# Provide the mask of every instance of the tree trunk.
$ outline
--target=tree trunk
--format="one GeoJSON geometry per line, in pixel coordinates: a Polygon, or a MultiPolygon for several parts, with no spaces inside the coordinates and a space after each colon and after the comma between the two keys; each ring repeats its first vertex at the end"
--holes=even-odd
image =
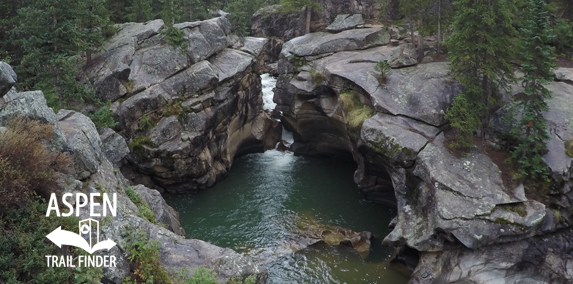
{"type": "Polygon", "coordinates": [[[438,22],[437,39],[437,55],[441,54],[440,53],[441,35],[441,0],[439,0],[438,11],[438,22]]]}
{"type": "MultiPolygon", "coordinates": [[[[418,62],[420,62],[422,61],[424,57],[424,53],[423,38],[419,30],[418,33],[418,62]]],[[[422,20],[419,21],[418,29],[423,25],[422,20]]]]}
{"type": "Polygon", "coordinates": [[[306,7],[306,21],[305,30],[305,34],[309,34],[310,33],[311,15],[311,10],[313,10],[309,7],[306,7]]]}
{"type": "Polygon", "coordinates": [[[86,65],[89,66],[90,66],[92,62],[92,52],[90,48],[87,48],[86,51],[86,62],[87,60],[86,65]]]}

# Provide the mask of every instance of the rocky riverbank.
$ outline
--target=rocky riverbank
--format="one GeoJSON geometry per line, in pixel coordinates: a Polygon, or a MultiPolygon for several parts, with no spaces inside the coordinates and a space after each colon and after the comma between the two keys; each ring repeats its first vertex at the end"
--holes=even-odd
{"type": "MultiPolygon", "coordinates": [[[[545,115],[549,122],[552,138],[548,143],[548,152],[543,158],[553,172],[550,183],[543,193],[525,195],[523,185],[510,186],[504,182],[502,171],[492,159],[488,146],[475,148],[465,157],[456,156],[447,146],[445,113],[455,96],[461,92],[461,86],[450,74],[446,62],[418,64],[414,46],[381,28],[355,28],[339,32],[316,32],[292,39],[284,44],[278,66],[279,77],[274,99],[283,115],[282,120],[286,128],[293,132],[295,141],[291,148],[298,154],[327,155],[343,155],[350,152],[359,167],[355,174],[355,181],[368,199],[396,206],[398,213],[390,233],[383,241],[391,246],[413,248],[420,257],[419,264],[409,265],[413,271],[411,283],[490,283],[488,279],[496,279],[497,283],[567,283],[572,281],[573,245],[567,240],[572,237],[570,203],[573,199],[572,159],[565,154],[565,142],[572,138],[572,87],[564,79],[567,69],[556,72],[559,81],[550,84],[554,97],[548,102],[552,110],[545,115]],[[352,127],[353,114],[349,111],[348,96],[369,114],[359,127],[352,127]],[[386,61],[393,70],[382,74],[374,68],[379,61],[386,61]]],[[[498,126],[487,139],[493,148],[501,148],[504,127],[498,126]]],[[[506,99],[509,104],[513,94],[507,94],[506,99]]],[[[516,86],[513,96],[521,91],[516,86]]]]}
{"type": "MultiPolygon", "coordinates": [[[[167,271],[205,267],[214,271],[220,283],[235,277],[242,279],[254,275],[257,283],[266,283],[267,273],[249,257],[199,240],[184,238],[185,233],[179,222],[179,214],[167,205],[159,192],[142,185],[138,181],[161,190],[181,191],[198,189],[212,184],[228,170],[236,153],[240,151],[261,151],[272,142],[265,141],[267,131],[275,125],[262,110],[261,86],[258,72],[261,52],[267,40],[251,38],[241,39],[231,34],[229,21],[224,16],[207,21],[177,25],[185,34],[190,43],[188,52],[161,42],[162,21],[152,21],[145,24],[130,23],[120,26],[118,33],[106,45],[105,52],[98,56],[97,62],[86,71],[87,80],[94,85],[97,97],[103,101],[109,100],[119,122],[118,132],[108,128],[98,129],[88,117],[79,112],[61,109],[56,113],[48,107],[42,91],[18,92],[14,86],[18,78],[7,63],[0,62],[0,125],[7,126],[16,116],[39,121],[54,128],[54,137],[48,142],[50,150],[70,156],[72,167],[66,172],[58,173],[59,195],[67,193],[117,193],[118,216],[97,219],[102,224],[100,238],[110,238],[118,244],[109,253],[117,257],[116,267],[103,269],[105,281],[119,283],[135,269],[129,259],[130,252],[126,249],[130,232],[141,231],[159,245],[162,264],[167,271]],[[143,215],[141,204],[152,212],[153,221],[143,215]],[[139,203],[135,204],[129,189],[138,195],[139,203]],[[131,181],[125,177],[119,166],[123,166],[131,181]]],[[[80,216],[84,218],[92,218],[86,208],[80,216]]]]}

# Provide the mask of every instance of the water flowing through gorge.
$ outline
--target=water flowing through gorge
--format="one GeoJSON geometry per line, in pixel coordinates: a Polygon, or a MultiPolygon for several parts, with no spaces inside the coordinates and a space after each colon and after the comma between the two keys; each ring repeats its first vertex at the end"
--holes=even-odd
{"type": "MultiPolygon", "coordinates": [[[[193,195],[166,196],[166,201],[180,213],[181,222],[189,238],[201,239],[222,247],[227,247],[253,256],[267,268],[269,273],[268,283],[383,283],[395,284],[406,283],[407,279],[398,272],[390,268],[389,261],[392,250],[381,245],[381,240],[387,233],[387,225],[395,214],[393,209],[365,201],[352,179],[356,165],[334,160],[295,156],[291,153],[271,150],[264,153],[247,155],[236,159],[228,176],[212,188],[193,195]],[[310,227],[340,227],[358,231],[370,231],[374,236],[369,256],[361,255],[349,246],[329,246],[321,242],[307,247],[304,229],[310,227]]],[[[265,109],[272,109],[267,103],[272,101],[273,77],[263,76],[265,109]]]]}

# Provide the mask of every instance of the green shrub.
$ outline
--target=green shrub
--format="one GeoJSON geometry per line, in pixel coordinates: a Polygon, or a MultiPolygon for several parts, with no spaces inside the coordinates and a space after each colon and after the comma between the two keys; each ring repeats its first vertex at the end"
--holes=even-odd
{"type": "Polygon", "coordinates": [[[80,284],[84,283],[89,284],[99,284],[101,279],[102,277],[103,279],[103,272],[101,268],[88,268],[76,267],[75,272],[74,278],[76,284],[80,284]]]}
{"type": "Polygon", "coordinates": [[[109,100],[105,105],[95,112],[88,115],[88,116],[94,123],[98,128],[113,128],[119,124],[115,121],[113,117],[113,113],[110,108],[111,108],[111,103],[109,100]]]}
{"type": "Polygon", "coordinates": [[[163,108],[162,112],[162,116],[167,117],[174,115],[178,117],[184,112],[184,111],[181,105],[181,102],[177,100],[173,100],[165,105],[163,108]]]}
{"type": "Polygon", "coordinates": [[[143,200],[139,194],[131,187],[127,187],[125,190],[126,193],[130,199],[137,207],[139,211],[139,212],[138,216],[152,223],[157,224],[157,222],[154,214],[145,200],[143,200]]]}
{"type": "Polygon", "coordinates": [[[297,69],[307,64],[305,57],[293,55],[289,58],[291,63],[293,64],[296,69],[297,67],[297,69]]]}
{"type": "Polygon", "coordinates": [[[555,35],[553,42],[553,44],[556,48],[556,52],[559,54],[565,54],[569,49],[573,48],[573,23],[565,19],[557,19],[553,27],[553,32],[555,35]]]}
{"type": "Polygon", "coordinates": [[[35,192],[47,198],[51,192],[56,192],[60,190],[56,182],[56,171],[66,172],[70,162],[66,155],[56,152],[51,152],[46,148],[45,143],[53,138],[53,126],[24,118],[17,117],[11,120],[5,132],[0,135],[0,196],[0,206],[24,204],[35,192]]]}
{"type": "Polygon", "coordinates": [[[153,128],[154,126],[154,124],[151,119],[147,114],[145,114],[140,118],[139,125],[139,129],[142,130],[148,130],[153,128]]]}
{"type": "MultiPolygon", "coordinates": [[[[202,267],[198,267],[191,276],[187,276],[191,273],[188,268],[182,268],[179,272],[175,273],[174,283],[183,284],[217,284],[219,283],[216,278],[216,273],[209,269],[202,267]]],[[[234,277],[227,280],[226,284],[254,284],[256,280],[254,276],[249,276],[243,281],[238,277],[234,277]]]]}
{"type": "Polygon", "coordinates": [[[134,231],[128,231],[126,238],[127,242],[126,248],[130,254],[128,258],[132,263],[133,271],[133,275],[124,279],[123,284],[140,283],[152,284],[155,283],[172,283],[171,278],[166,269],[162,265],[160,261],[160,248],[156,241],[151,241],[145,232],[138,230],[134,231]]]}
{"type": "Polygon", "coordinates": [[[320,72],[313,68],[312,67],[309,71],[312,81],[313,82],[315,87],[320,85],[324,82],[326,81],[325,75],[324,72],[320,72]]]}
{"type": "Polygon", "coordinates": [[[133,153],[138,157],[141,158],[145,157],[145,155],[146,151],[144,147],[145,145],[150,146],[152,147],[153,145],[151,142],[151,138],[148,136],[136,135],[138,136],[133,137],[128,146],[133,153]]]}
{"type": "Polygon", "coordinates": [[[569,157],[573,158],[573,139],[571,139],[567,141],[566,140],[565,145],[566,153],[569,157]]]}
{"type": "Polygon", "coordinates": [[[456,140],[448,145],[451,149],[455,149],[461,151],[462,155],[466,156],[473,145],[473,137],[480,124],[479,113],[479,109],[469,102],[466,95],[462,93],[454,98],[452,105],[446,114],[446,118],[450,120],[451,126],[456,128],[457,130],[456,140]]]}
{"type": "Polygon", "coordinates": [[[382,77],[385,77],[389,75],[392,71],[392,67],[390,67],[390,65],[387,60],[381,60],[377,62],[375,67],[374,65],[374,70],[378,71],[382,77]]]}
{"type": "Polygon", "coordinates": [[[169,44],[173,47],[176,48],[180,48],[184,51],[188,46],[188,44],[185,38],[185,35],[183,31],[172,26],[168,26],[168,27],[162,30],[161,33],[164,36],[162,40],[169,44]]]}

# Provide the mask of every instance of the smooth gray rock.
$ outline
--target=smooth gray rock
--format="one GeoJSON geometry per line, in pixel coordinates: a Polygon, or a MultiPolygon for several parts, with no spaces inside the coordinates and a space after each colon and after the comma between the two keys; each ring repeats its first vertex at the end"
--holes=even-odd
{"type": "Polygon", "coordinates": [[[385,243],[404,244],[422,251],[441,251],[451,244],[458,242],[469,248],[477,248],[491,244],[520,240],[535,234],[537,229],[546,216],[545,205],[535,201],[522,202],[522,198],[504,187],[498,167],[483,153],[474,149],[465,158],[455,158],[445,147],[443,133],[424,148],[418,155],[412,177],[392,175],[393,181],[399,201],[398,208],[399,212],[396,227],[385,239],[385,243]],[[515,212],[524,212],[522,216],[515,212]],[[404,186],[407,181],[410,186],[404,186]]]}
{"type": "Polygon", "coordinates": [[[152,143],[156,145],[160,145],[168,141],[179,137],[183,129],[181,124],[175,116],[171,116],[169,117],[163,117],[154,129],[151,130],[150,136],[152,143]]]}
{"type": "Polygon", "coordinates": [[[17,76],[10,65],[4,62],[0,62],[0,98],[4,96],[16,83],[17,81],[17,76]]]}
{"type": "Polygon", "coordinates": [[[100,138],[102,142],[102,150],[109,161],[116,167],[120,167],[124,158],[130,153],[129,148],[124,138],[119,134],[109,128],[103,128],[99,130],[100,138]]]}
{"type": "Polygon", "coordinates": [[[222,82],[237,75],[242,73],[251,65],[253,61],[253,57],[246,53],[239,51],[231,49],[225,49],[210,60],[212,65],[217,72],[219,81],[222,82]]]}
{"type": "Polygon", "coordinates": [[[420,262],[413,274],[409,283],[418,284],[445,283],[500,284],[554,284],[571,283],[573,279],[573,256],[570,252],[573,239],[571,230],[566,230],[551,235],[535,237],[530,239],[507,244],[489,246],[474,250],[466,249],[451,250],[437,253],[421,253],[420,262]]]}
{"type": "Polygon", "coordinates": [[[368,147],[381,154],[388,159],[388,163],[401,167],[407,168],[412,166],[416,159],[418,154],[426,145],[429,141],[433,140],[440,130],[436,128],[411,119],[379,113],[373,117],[366,120],[362,126],[361,135],[361,141],[365,143],[368,147]]]}
{"type": "Polygon", "coordinates": [[[104,50],[108,52],[112,51],[116,48],[126,45],[131,45],[135,47],[140,43],[158,34],[160,30],[164,25],[164,21],[160,19],[156,19],[145,23],[126,23],[117,25],[118,30],[116,34],[111,38],[105,42],[104,46],[104,50]]]}
{"type": "Polygon", "coordinates": [[[129,253],[126,249],[127,243],[126,237],[128,232],[139,230],[145,232],[150,239],[157,241],[160,247],[161,263],[168,271],[180,271],[183,267],[191,272],[201,266],[213,270],[217,275],[217,280],[223,284],[228,278],[237,277],[245,278],[251,275],[255,275],[257,284],[264,284],[267,278],[267,273],[265,269],[255,264],[250,257],[241,255],[230,249],[221,248],[199,240],[183,238],[165,228],[150,223],[138,217],[131,215],[121,214],[114,218],[110,225],[102,227],[101,231],[104,238],[110,238],[117,243],[116,247],[112,248],[109,253],[117,257],[118,267],[104,269],[106,277],[114,283],[121,283],[122,279],[128,275],[130,265],[128,259],[129,253]]]}
{"type": "Polygon", "coordinates": [[[137,92],[162,81],[176,73],[188,67],[187,55],[177,50],[167,43],[162,45],[156,45],[145,49],[141,49],[136,52],[133,57],[133,60],[130,66],[131,72],[129,78],[133,85],[132,88],[133,92],[137,92]]]}
{"type": "Polygon", "coordinates": [[[240,50],[242,51],[250,54],[256,57],[259,56],[264,49],[266,44],[269,42],[269,39],[263,38],[249,37],[245,37],[241,39],[242,48],[241,46],[240,50]]]}
{"type": "Polygon", "coordinates": [[[556,81],[561,81],[565,82],[569,84],[573,84],[573,68],[570,68],[560,67],[554,70],[554,76],[556,81]]]}
{"type": "Polygon", "coordinates": [[[228,46],[227,36],[231,31],[231,24],[225,16],[216,18],[200,22],[199,21],[195,27],[191,27],[195,24],[188,24],[185,26],[179,26],[185,34],[185,38],[188,42],[187,53],[191,60],[191,63],[197,63],[210,57],[210,56],[219,52],[228,46]]]}
{"type": "MultiPolygon", "coordinates": [[[[325,66],[331,73],[346,68],[352,70],[352,64],[369,63],[375,64],[381,61],[387,61],[391,68],[399,68],[417,65],[417,56],[415,47],[411,44],[404,44],[397,46],[381,46],[359,51],[352,51],[338,52],[330,56],[316,60],[313,64],[320,66],[325,66]]],[[[371,71],[375,72],[373,67],[371,71]]]]}
{"type": "Polygon", "coordinates": [[[61,110],[58,115],[63,115],[60,120],[59,124],[63,131],[66,138],[66,143],[73,161],[74,175],[78,180],[84,180],[97,172],[100,164],[104,158],[100,137],[94,124],[88,117],[80,113],[61,110]]]}
{"type": "Polygon", "coordinates": [[[456,95],[460,94],[462,90],[461,85],[451,76],[447,63],[431,63],[405,68],[392,70],[387,77],[385,85],[381,85],[374,70],[375,63],[364,63],[346,64],[342,63],[325,66],[330,73],[350,81],[369,93],[377,111],[410,117],[435,126],[446,124],[445,113],[456,95]]]}
{"type": "Polygon", "coordinates": [[[160,84],[161,88],[171,96],[176,97],[180,94],[185,93],[188,95],[194,94],[204,89],[214,86],[219,80],[219,75],[215,67],[208,61],[202,61],[193,65],[184,71],[166,80],[160,84]]]}
{"type": "Polygon", "coordinates": [[[379,28],[367,28],[363,29],[349,30],[334,34],[321,32],[308,34],[291,40],[285,43],[281,53],[284,57],[295,56],[310,56],[342,51],[360,50],[388,44],[390,40],[390,36],[387,31],[379,28]]]}
{"type": "Polygon", "coordinates": [[[148,205],[155,216],[156,221],[166,226],[166,228],[178,235],[185,237],[185,232],[180,223],[179,218],[179,213],[166,203],[160,193],[156,190],[150,189],[142,185],[137,185],[133,187],[133,188],[148,205]]]}
{"type": "Polygon", "coordinates": [[[48,107],[44,95],[41,91],[33,91],[18,93],[17,94],[13,88],[6,96],[0,98],[0,105],[4,105],[3,109],[0,107],[0,125],[5,125],[12,119],[17,116],[19,116],[49,124],[54,126],[54,138],[50,144],[50,148],[61,150],[64,145],[66,140],[62,131],[62,130],[58,124],[58,120],[56,115],[52,109],[48,107]]]}
{"type": "Polygon", "coordinates": [[[326,26],[326,31],[333,32],[340,32],[346,30],[352,29],[364,24],[364,20],[361,14],[347,15],[349,14],[343,14],[337,16],[332,24],[327,27],[326,26]]]}

